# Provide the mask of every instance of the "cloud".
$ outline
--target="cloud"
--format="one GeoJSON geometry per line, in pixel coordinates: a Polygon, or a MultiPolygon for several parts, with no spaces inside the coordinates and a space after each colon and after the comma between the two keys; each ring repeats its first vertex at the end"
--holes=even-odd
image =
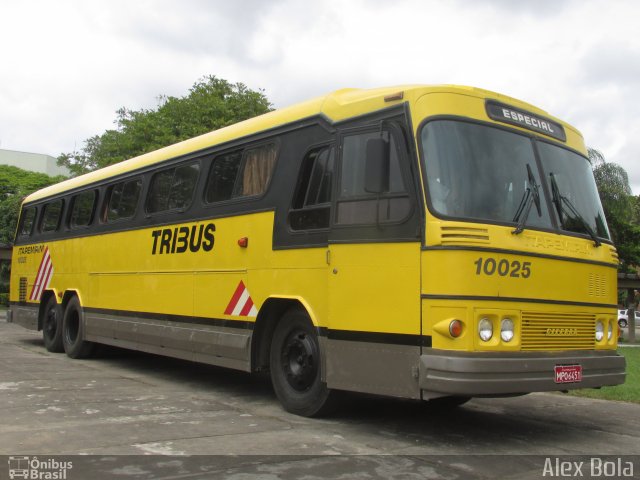
{"type": "Polygon", "coordinates": [[[582,81],[596,88],[606,86],[614,86],[618,88],[636,90],[640,85],[640,44],[632,45],[626,42],[606,40],[593,45],[584,55],[580,62],[582,81]]]}
{"type": "Polygon", "coordinates": [[[0,42],[6,46],[0,66],[0,147],[43,152],[55,155],[79,147],[84,139],[113,127],[116,109],[123,106],[134,109],[155,107],[157,94],[183,95],[197,79],[209,74],[262,89],[278,108],[344,87],[363,88],[410,83],[459,83],[490,89],[527,101],[573,123],[584,133],[587,144],[602,150],[608,160],[622,164],[629,172],[633,185],[640,184],[640,173],[633,167],[640,154],[636,124],[640,106],[631,100],[640,80],[640,38],[635,33],[640,4],[632,0],[601,1],[585,0],[514,2],[510,0],[395,0],[321,0],[310,2],[291,0],[258,1],[164,0],[85,2],[78,0],[0,2],[0,42]]]}

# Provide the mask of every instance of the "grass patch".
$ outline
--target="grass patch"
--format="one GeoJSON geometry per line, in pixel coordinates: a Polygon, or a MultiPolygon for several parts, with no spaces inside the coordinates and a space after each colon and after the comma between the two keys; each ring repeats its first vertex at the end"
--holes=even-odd
{"type": "Polygon", "coordinates": [[[587,389],[571,390],[568,394],[584,397],[640,403],[640,347],[629,347],[619,346],[618,352],[626,358],[626,370],[627,374],[625,383],[621,385],[606,387],[599,389],[587,389]]]}

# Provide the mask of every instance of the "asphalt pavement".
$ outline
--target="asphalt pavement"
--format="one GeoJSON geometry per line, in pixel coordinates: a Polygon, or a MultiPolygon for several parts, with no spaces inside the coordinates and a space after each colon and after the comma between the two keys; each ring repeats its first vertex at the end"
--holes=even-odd
{"type": "Polygon", "coordinates": [[[0,453],[5,460],[0,463],[0,480],[19,471],[26,463],[42,472],[65,466],[65,479],[106,478],[154,479],[218,478],[249,479],[354,479],[358,478],[429,479],[545,478],[558,462],[584,462],[582,478],[596,465],[604,475],[606,465],[626,478],[625,472],[640,476],[640,405],[588,399],[558,394],[533,394],[517,398],[475,399],[453,411],[437,411],[420,402],[351,394],[337,414],[325,419],[307,419],[283,412],[266,377],[113,348],[103,348],[94,359],[75,360],[45,351],[40,334],[0,320],[0,453]]]}

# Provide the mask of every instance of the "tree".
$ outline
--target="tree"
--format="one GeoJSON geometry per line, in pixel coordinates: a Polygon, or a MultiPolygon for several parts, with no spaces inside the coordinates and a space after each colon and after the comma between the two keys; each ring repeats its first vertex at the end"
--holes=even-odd
{"type": "Polygon", "coordinates": [[[270,111],[272,106],[262,91],[253,91],[241,83],[232,84],[225,80],[211,76],[207,76],[195,83],[185,97],[159,96],[157,109],[131,110],[123,107],[116,111],[116,129],[106,131],[102,134],[91,137],[84,142],[84,147],[79,151],[61,154],[58,158],[58,164],[66,166],[75,175],[81,174],[149,152],[180,141],[206,133],[270,111]]]}
{"type": "Polygon", "coordinates": [[[35,191],[63,180],[64,176],[51,177],[46,174],[28,171],[12,166],[0,165],[0,243],[8,244],[12,242],[16,228],[21,202],[26,196],[35,191]]]}
{"type": "Polygon", "coordinates": [[[640,265],[640,226],[633,221],[636,216],[637,201],[632,193],[626,171],[619,165],[607,162],[601,152],[590,148],[588,152],[604,212],[608,222],[609,228],[620,258],[620,269],[624,271],[631,270],[632,266],[640,265]]]}

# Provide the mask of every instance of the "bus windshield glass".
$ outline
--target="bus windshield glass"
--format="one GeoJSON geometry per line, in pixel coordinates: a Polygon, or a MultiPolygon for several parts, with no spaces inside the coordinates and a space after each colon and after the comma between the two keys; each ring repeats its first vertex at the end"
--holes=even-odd
{"type": "Polygon", "coordinates": [[[589,230],[598,237],[606,239],[610,238],[604,214],[599,197],[590,164],[585,158],[575,153],[543,142],[538,143],[544,171],[552,192],[554,208],[558,215],[560,226],[563,230],[580,233],[590,234],[589,230]]]}
{"type": "Polygon", "coordinates": [[[475,124],[448,120],[427,122],[422,131],[422,138],[431,206],[435,213],[440,216],[482,220],[499,223],[517,224],[521,219],[523,202],[532,201],[534,196],[538,199],[529,211],[526,227],[552,228],[549,211],[541,191],[541,179],[539,175],[532,144],[529,138],[503,130],[475,124]]]}
{"type": "Polygon", "coordinates": [[[438,216],[506,224],[527,228],[554,229],[550,214],[550,205],[554,212],[562,212],[561,229],[589,235],[589,227],[598,237],[609,238],[594,180],[587,160],[573,152],[542,142],[538,142],[546,179],[541,175],[536,162],[533,142],[529,137],[484,125],[451,120],[436,120],[428,123],[422,128],[421,139],[426,169],[431,210],[438,216]],[[554,198],[547,200],[543,192],[543,183],[547,183],[550,192],[551,171],[558,188],[554,198]]]}

